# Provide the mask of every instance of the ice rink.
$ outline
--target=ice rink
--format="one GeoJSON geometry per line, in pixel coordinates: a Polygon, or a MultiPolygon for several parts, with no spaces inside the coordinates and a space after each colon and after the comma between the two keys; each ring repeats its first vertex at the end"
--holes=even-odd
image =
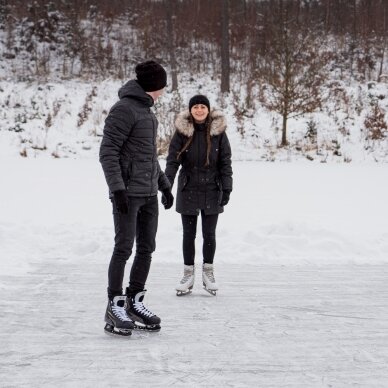
{"type": "Polygon", "coordinates": [[[167,212],[161,208],[157,246],[148,283],[145,304],[162,318],[162,330],[158,333],[134,332],[131,338],[113,338],[103,333],[107,268],[112,248],[113,228],[104,180],[98,162],[89,160],[0,160],[2,187],[0,193],[0,383],[1,387],[277,387],[388,387],[388,194],[387,165],[294,165],[239,162],[234,164],[235,189],[225,212],[219,219],[215,273],[220,289],[216,298],[202,290],[200,275],[201,237],[198,231],[196,284],[191,295],[177,298],[174,288],[182,273],[180,217],[174,210],[167,212]]]}

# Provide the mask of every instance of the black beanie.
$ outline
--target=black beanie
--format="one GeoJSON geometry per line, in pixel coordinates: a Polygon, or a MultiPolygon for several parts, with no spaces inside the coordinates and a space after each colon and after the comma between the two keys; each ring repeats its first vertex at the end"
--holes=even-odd
{"type": "Polygon", "coordinates": [[[161,65],[154,61],[150,60],[144,62],[137,65],[135,69],[137,81],[144,90],[144,91],[149,92],[160,90],[166,86],[167,82],[167,75],[165,69],[161,65]]]}
{"type": "Polygon", "coordinates": [[[210,103],[207,97],[203,95],[196,95],[192,97],[189,102],[189,111],[191,111],[191,109],[194,105],[201,104],[206,105],[210,112],[210,103]]]}

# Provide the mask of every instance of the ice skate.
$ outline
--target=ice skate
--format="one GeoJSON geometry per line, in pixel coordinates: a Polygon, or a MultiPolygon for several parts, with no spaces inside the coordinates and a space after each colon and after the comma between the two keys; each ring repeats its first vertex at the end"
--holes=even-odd
{"type": "Polygon", "coordinates": [[[183,277],[179,283],[176,288],[177,294],[177,296],[181,296],[186,295],[191,293],[194,284],[195,276],[195,269],[194,265],[184,265],[184,273],[183,277]]]}
{"type": "Polygon", "coordinates": [[[160,324],[161,320],[160,318],[150,311],[144,306],[143,301],[146,290],[144,290],[132,296],[127,296],[127,314],[133,321],[136,329],[140,330],[153,331],[159,331],[161,328],[160,324]]]}
{"type": "Polygon", "coordinates": [[[106,324],[104,329],[106,334],[124,336],[130,336],[134,327],[134,324],[128,316],[125,307],[126,300],[126,296],[117,296],[107,302],[108,303],[105,315],[105,320],[106,324]]]}
{"type": "Polygon", "coordinates": [[[204,263],[203,266],[202,278],[204,289],[211,294],[211,295],[216,296],[216,292],[218,289],[218,287],[215,281],[213,269],[213,264],[204,263]]]}

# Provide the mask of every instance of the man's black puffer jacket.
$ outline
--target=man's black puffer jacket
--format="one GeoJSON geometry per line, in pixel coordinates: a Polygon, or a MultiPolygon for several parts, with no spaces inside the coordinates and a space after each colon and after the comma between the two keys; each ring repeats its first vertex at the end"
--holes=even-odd
{"type": "Polygon", "coordinates": [[[161,169],[157,157],[157,147],[156,142],[158,122],[151,109],[154,103],[152,97],[147,94],[135,80],[131,80],[119,89],[119,100],[111,109],[105,121],[104,133],[100,148],[99,157],[105,176],[111,194],[119,190],[127,190],[128,196],[145,197],[157,195],[158,189],[162,191],[170,187],[170,183],[161,169]]]}

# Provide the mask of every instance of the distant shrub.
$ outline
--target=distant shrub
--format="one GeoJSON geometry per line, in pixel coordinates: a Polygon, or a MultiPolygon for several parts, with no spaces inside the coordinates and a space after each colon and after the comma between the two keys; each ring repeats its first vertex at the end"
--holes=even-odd
{"type": "Polygon", "coordinates": [[[380,140],[385,138],[387,134],[387,124],[385,120],[385,112],[379,107],[378,103],[373,103],[371,110],[366,117],[364,123],[365,127],[367,131],[367,139],[372,140],[380,140]]]}

